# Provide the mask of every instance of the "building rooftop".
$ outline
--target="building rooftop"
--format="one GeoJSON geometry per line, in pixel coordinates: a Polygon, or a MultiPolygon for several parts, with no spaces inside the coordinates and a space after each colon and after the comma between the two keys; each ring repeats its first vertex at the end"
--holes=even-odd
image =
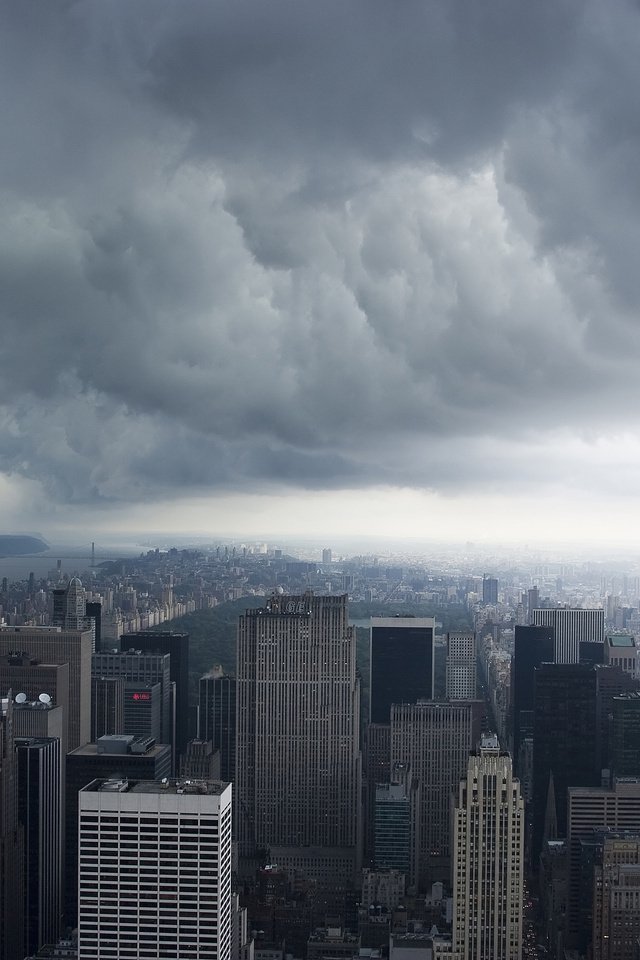
{"type": "MultiPolygon", "coordinates": [[[[99,755],[112,757],[114,761],[124,758],[155,757],[161,752],[166,750],[170,745],[156,743],[151,747],[142,753],[128,752],[99,752],[97,742],[89,742],[77,748],[69,753],[74,757],[89,757],[94,758],[99,755]]],[[[130,739],[122,737],[118,739],[130,739]]]]}
{"type": "Polygon", "coordinates": [[[613,647],[635,647],[636,645],[634,637],[629,635],[612,635],[607,638],[609,645],[613,647]]]}
{"type": "Polygon", "coordinates": [[[184,794],[221,795],[229,785],[225,782],[190,779],[165,779],[158,781],[138,781],[123,779],[113,779],[109,780],[97,779],[83,788],[82,792],[98,792],[144,794],[166,794],[173,795],[184,794]]]}

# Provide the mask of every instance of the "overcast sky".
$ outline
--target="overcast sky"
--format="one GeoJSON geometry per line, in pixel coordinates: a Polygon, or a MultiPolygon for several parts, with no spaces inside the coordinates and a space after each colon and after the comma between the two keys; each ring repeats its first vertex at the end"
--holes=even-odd
{"type": "Polygon", "coordinates": [[[40,529],[44,534],[190,530],[206,533],[369,534],[476,539],[640,539],[640,6],[621,0],[206,0],[33,0],[2,5],[0,28],[1,123],[0,154],[0,521],[5,532],[40,529]]]}

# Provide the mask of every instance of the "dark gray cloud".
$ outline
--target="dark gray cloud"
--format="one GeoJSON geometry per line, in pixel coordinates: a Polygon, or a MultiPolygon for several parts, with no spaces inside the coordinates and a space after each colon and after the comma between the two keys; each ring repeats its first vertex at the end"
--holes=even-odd
{"type": "Polygon", "coordinates": [[[40,482],[52,502],[140,501],[212,490],[410,485],[442,490],[523,488],[550,480],[579,485],[584,479],[584,444],[572,459],[568,437],[595,439],[612,429],[636,430],[640,213],[638,178],[640,54],[637,8],[629,2],[415,2],[389,3],[283,0],[110,2],[6,4],[0,35],[0,80],[10,93],[1,109],[0,181],[0,470],[40,482]]]}

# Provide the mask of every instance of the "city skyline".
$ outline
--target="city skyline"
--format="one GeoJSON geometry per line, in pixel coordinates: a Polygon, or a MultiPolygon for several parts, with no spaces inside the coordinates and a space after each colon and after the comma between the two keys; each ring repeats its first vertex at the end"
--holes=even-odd
{"type": "Polygon", "coordinates": [[[54,540],[117,532],[206,532],[213,536],[357,534],[462,540],[635,543],[640,537],[636,503],[640,466],[636,381],[640,287],[634,253],[640,231],[635,143],[639,48],[635,4],[550,0],[528,5],[436,0],[398,5],[308,0],[164,1],[160,17],[155,4],[80,0],[71,4],[9,4],[1,13],[1,78],[10,94],[2,112],[0,286],[0,530],[38,529],[54,540]]]}

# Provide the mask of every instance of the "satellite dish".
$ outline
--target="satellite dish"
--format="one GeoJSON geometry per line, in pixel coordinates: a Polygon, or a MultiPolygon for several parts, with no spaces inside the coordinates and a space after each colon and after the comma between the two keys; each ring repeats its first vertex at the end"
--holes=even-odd
{"type": "Polygon", "coordinates": [[[41,703],[47,704],[51,703],[51,698],[49,694],[45,693],[41,693],[38,698],[41,703]]]}
{"type": "Polygon", "coordinates": [[[27,695],[23,692],[21,692],[16,695],[15,700],[16,703],[25,703],[27,699],[27,695]]]}

